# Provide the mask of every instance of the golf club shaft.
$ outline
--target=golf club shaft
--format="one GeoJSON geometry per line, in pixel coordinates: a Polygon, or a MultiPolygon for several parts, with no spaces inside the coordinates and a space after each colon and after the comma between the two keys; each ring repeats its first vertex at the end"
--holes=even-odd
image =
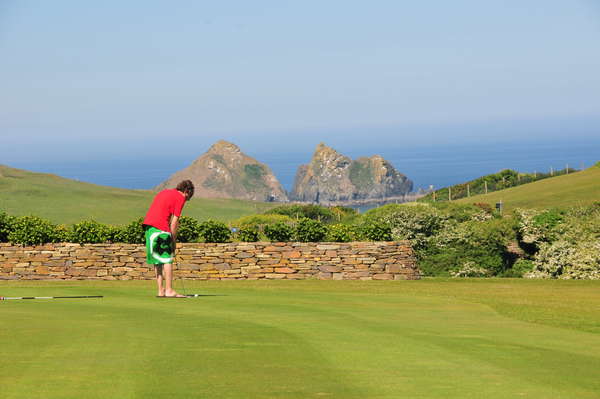
{"type": "Polygon", "coordinates": [[[0,297],[0,300],[14,300],[35,299],[70,299],[91,298],[103,298],[103,296],[94,295],[92,296],[57,296],[41,297],[43,296],[37,297],[0,297]]]}

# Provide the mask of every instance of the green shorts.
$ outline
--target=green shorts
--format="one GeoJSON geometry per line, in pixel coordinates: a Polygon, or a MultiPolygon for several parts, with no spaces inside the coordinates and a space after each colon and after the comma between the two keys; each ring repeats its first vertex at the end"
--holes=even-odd
{"type": "Polygon", "coordinates": [[[147,263],[157,265],[173,263],[174,251],[171,233],[163,231],[153,227],[148,227],[145,233],[146,247],[147,263]]]}

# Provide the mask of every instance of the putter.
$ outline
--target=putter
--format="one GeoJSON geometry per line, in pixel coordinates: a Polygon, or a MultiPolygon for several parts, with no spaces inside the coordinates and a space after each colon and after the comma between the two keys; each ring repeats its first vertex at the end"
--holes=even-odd
{"type": "Polygon", "coordinates": [[[178,279],[180,281],[180,285],[182,286],[183,295],[189,298],[195,298],[203,296],[204,295],[198,294],[187,294],[184,283],[184,279],[181,275],[178,279]]]}

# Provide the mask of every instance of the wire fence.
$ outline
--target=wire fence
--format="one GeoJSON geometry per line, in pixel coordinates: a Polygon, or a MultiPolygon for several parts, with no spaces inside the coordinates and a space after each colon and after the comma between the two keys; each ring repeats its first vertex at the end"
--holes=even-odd
{"type": "Polygon", "coordinates": [[[485,194],[549,178],[578,172],[579,170],[571,168],[567,165],[564,169],[555,170],[551,167],[549,172],[545,172],[521,173],[513,170],[507,169],[494,174],[487,175],[469,182],[455,185],[436,190],[431,186],[429,192],[418,200],[422,202],[430,202],[451,201],[476,195],[485,194]]]}

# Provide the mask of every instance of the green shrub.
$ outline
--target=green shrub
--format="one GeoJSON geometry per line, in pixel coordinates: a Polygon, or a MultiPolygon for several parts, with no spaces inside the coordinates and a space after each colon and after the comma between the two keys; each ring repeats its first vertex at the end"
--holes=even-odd
{"type": "Polygon", "coordinates": [[[274,224],[279,223],[290,223],[294,220],[290,217],[285,215],[275,214],[259,214],[257,215],[251,215],[239,218],[231,223],[231,225],[241,229],[242,228],[252,226],[257,227],[259,231],[263,231],[265,226],[274,224]]]}
{"type": "Polygon", "coordinates": [[[126,227],[122,226],[114,226],[110,225],[106,227],[108,227],[107,236],[107,242],[114,243],[125,243],[124,237],[124,233],[123,229],[126,227]]]}
{"type": "MultiPolygon", "coordinates": [[[[299,205],[284,205],[273,208],[265,212],[265,214],[273,214],[284,215],[298,220],[304,218],[320,221],[324,223],[328,223],[338,219],[339,212],[336,213],[329,208],[317,205],[310,204],[304,205],[299,205]]],[[[338,210],[343,212],[343,208],[339,207],[338,210]]]]}
{"type": "Polygon", "coordinates": [[[555,209],[549,210],[534,216],[533,221],[534,225],[540,228],[545,229],[551,229],[555,227],[562,222],[564,213],[563,211],[555,209]]]}
{"type": "Polygon", "coordinates": [[[455,243],[446,247],[431,246],[419,251],[418,256],[418,267],[425,276],[448,276],[452,273],[460,272],[466,263],[477,265],[478,268],[484,269],[486,275],[495,275],[498,271],[502,271],[505,263],[501,254],[496,252],[490,252],[487,248],[455,243]]]}
{"type": "Polygon", "coordinates": [[[224,223],[211,220],[200,222],[199,226],[200,236],[208,243],[221,243],[228,242],[231,238],[231,232],[229,228],[224,223]]]}
{"type": "Polygon", "coordinates": [[[195,219],[191,217],[185,216],[180,216],[179,220],[177,232],[177,242],[197,242],[201,234],[201,224],[195,219]]]}
{"type": "Polygon", "coordinates": [[[35,216],[23,216],[15,218],[12,224],[12,229],[8,236],[8,240],[14,244],[27,245],[35,245],[53,242],[56,242],[56,226],[49,221],[35,216]]]}
{"type": "Polygon", "coordinates": [[[93,220],[78,222],[72,226],[71,233],[71,241],[81,244],[90,243],[103,243],[109,241],[111,230],[109,226],[100,223],[93,220]]]}
{"type": "Polygon", "coordinates": [[[13,230],[13,226],[15,221],[15,217],[9,215],[4,212],[0,212],[0,242],[7,242],[9,234],[13,230]]]}
{"type": "Polygon", "coordinates": [[[242,242],[256,242],[260,240],[260,232],[257,226],[248,226],[247,227],[243,227],[238,230],[236,235],[238,239],[242,242]]]}
{"type": "MultiPolygon", "coordinates": [[[[486,215],[489,217],[483,219],[490,219],[493,212],[490,206],[489,213],[487,208],[475,205],[476,204],[462,204],[454,202],[434,202],[429,205],[438,211],[440,216],[444,219],[461,223],[476,219],[482,219],[482,215],[486,215]]],[[[425,211],[426,208],[421,208],[421,212],[425,211]]]]}
{"type": "Polygon", "coordinates": [[[361,238],[370,241],[392,241],[393,239],[392,228],[388,225],[382,222],[373,221],[369,221],[360,226],[360,234],[361,238]]]}
{"type": "Polygon", "coordinates": [[[293,238],[294,230],[289,224],[280,222],[273,224],[264,226],[264,233],[268,240],[274,242],[290,242],[293,238]]]}
{"type": "Polygon", "coordinates": [[[53,242],[72,242],[72,233],[70,229],[65,225],[59,225],[55,227],[54,233],[53,242]]]}
{"type": "Polygon", "coordinates": [[[135,244],[141,244],[145,243],[145,231],[143,225],[143,218],[138,219],[126,225],[119,228],[114,228],[111,241],[114,242],[119,242],[135,244]]]}
{"type": "Polygon", "coordinates": [[[525,259],[518,259],[512,267],[504,272],[503,277],[523,277],[524,275],[533,271],[535,267],[535,265],[533,261],[525,259]]]}
{"type": "Polygon", "coordinates": [[[471,264],[486,270],[485,275],[502,275],[509,266],[510,262],[506,247],[509,242],[515,239],[514,221],[510,219],[492,219],[485,222],[473,221],[449,226],[438,234],[427,239],[416,251],[421,271],[427,276],[446,276],[458,273],[462,276],[470,273],[462,269],[467,262],[471,262],[467,268],[472,269],[471,264]]]}
{"type": "Polygon", "coordinates": [[[355,233],[354,229],[350,226],[342,224],[334,224],[328,226],[328,230],[326,238],[327,241],[336,242],[350,242],[355,240],[355,233]]]}
{"type": "Polygon", "coordinates": [[[296,225],[295,234],[298,241],[303,242],[319,242],[324,240],[327,234],[327,229],[325,225],[320,221],[307,218],[302,218],[296,225]]]}

